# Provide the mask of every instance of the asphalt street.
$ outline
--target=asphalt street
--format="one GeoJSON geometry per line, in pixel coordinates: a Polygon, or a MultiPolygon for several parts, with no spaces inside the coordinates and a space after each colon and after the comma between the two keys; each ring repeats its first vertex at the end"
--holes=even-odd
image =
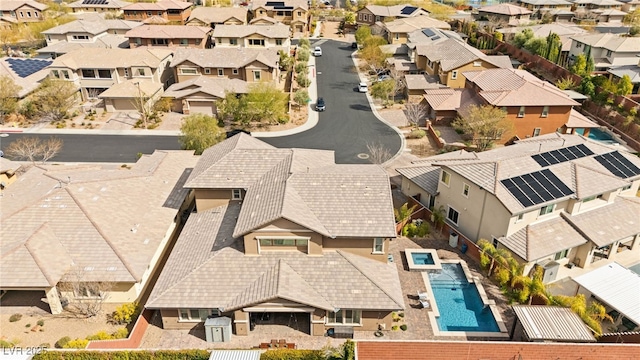
{"type": "MultiPolygon", "coordinates": [[[[294,147],[331,150],[335,151],[336,163],[370,163],[367,145],[381,146],[389,151],[390,157],[400,151],[401,143],[400,136],[391,128],[376,118],[372,112],[365,94],[357,92],[357,86],[360,80],[351,57],[352,50],[350,44],[334,41],[329,41],[322,44],[323,56],[316,58],[316,73],[318,85],[318,97],[324,97],[326,104],[326,111],[320,113],[318,124],[311,129],[297,134],[281,137],[262,138],[261,140],[280,148],[294,147]]],[[[312,99],[313,105],[317,99],[312,99]]]]}

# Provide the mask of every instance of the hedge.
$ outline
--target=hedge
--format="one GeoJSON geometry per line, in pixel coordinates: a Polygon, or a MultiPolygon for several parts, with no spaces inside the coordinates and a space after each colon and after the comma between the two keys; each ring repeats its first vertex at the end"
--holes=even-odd
{"type": "Polygon", "coordinates": [[[278,349],[276,350],[270,350],[265,352],[261,355],[260,360],[325,360],[327,359],[323,352],[319,350],[305,350],[283,349],[278,349]]]}
{"type": "Polygon", "coordinates": [[[171,350],[149,351],[135,351],[46,351],[34,356],[32,360],[153,360],[208,360],[210,356],[209,351],[203,350],[171,350]]]}

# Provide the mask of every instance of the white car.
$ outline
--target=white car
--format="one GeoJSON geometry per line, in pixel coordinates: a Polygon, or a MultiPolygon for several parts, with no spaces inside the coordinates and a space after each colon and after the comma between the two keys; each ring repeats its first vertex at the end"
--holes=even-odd
{"type": "Polygon", "coordinates": [[[358,84],[358,92],[362,93],[366,93],[368,91],[368,87],[366,83],[362,82],[358,84]]]}
{"type": "Polygon", "coordinates": [[[317,57],[318,56],[322,56],[322,49],[319,47],[315,47],[313,53],[313,55],[317,57]]]}

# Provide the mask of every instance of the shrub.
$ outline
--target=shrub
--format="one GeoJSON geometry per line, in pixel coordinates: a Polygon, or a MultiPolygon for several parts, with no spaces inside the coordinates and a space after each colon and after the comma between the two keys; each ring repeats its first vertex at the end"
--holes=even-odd
{"type": "Polygon", "coordinates": [[[169,98],[161,98],[161,99],[155,102],[153,106],[153,111],[155,112],[166,113],[171,111],[172,100],[169,98]]]}
{"type": "Polygon", "coordinates": [[[14,347],[14,344],[6,340],[4,340],[0,339],[0,348],[9,348],[14,347]]]}
{"type": "Polygon", "coordinates": [[[309,49],[310,47],[310,43],[309,39],[305,38],[301,38],[298,43],[298,45],[300,48],[304,48],[309,49]]]}
{"type": "Polygon", "coordinates": [[[407,326],[406,324],[402,324],[400,327],[400,328],[402,331],[406,331],[407,330],[407,326]]]}
{"type": "Polygon", "coordinates": [[[303,76],[299,76],[296,80],[298,84],[302,87],[307,88],[310,84],[311,80],[305,75],[303,76]]]}
{"type": "Polygon", "coordinates": [[[30,322],[29,324],[28,322],[25,326],[26,328],[30,328],[31,326],[30,322]]]}
{"type": "Polygon", "coordinates": [[[404,312],[400,312],[399,314],[398,312],[398,316],[402,318],[403,318],[405,317],[405,313],[404,312]]]}
{"type": "Polygon", "coordinates": [[[300,62],[298,62],[295,66],[295,71],[297,74],[306,73],[308,68],[306,63],[300,62]]]}
{"type": "MultiPolygon", "coordinates": [[[[86,337],[86,340],[92,341],[93,340],[108,340],[113,339],[113,336],[105,331],[103,330],[91,335],[86,337]]],[[[75,339],[78,340],[80,339],[75,339]]]]}
{"type": "Polygon", "coordinates": [[[139,311],[139,307],[137,302],[133,302],[131,303],[127,303],[117,307],[115,311],[111,315],[111,319],[117,324],[130,324],[137,316],[139,311]]]}
{"type": "Polygon", "coordinates": [[[500,268],[496,273],[495,277],[498,282],[501,286],[504,286],[509,282],[510,278],[510,271],[504,268],[500,268]]]}
{"type": "Polygon", "coordinates": [[[283,349],[279,349],[275,350],[271,350],[264,353],[260,355],[260,360],[322,360],[326,359],[326,358],[321,350],[283,349]]]}
{"type": "Polygon", "coordinates": [[[407,136],[407,138],[412,139],[420,139],[426,136],[426,132],[424,130],[418,129],[413,129],[407,136]]]}
{"type": "Polygon", "coordinates": [[[15,314],[12,314],[9,319],[10,322],[16,322],[22,319],[22,314],[18,313],[15,314]]]}
{"type": "Polygon", "coordinates": [[[61,338],[55,343],[55,347],[58,348],[65,348],[65,347],[71,339],[69,336],[65,336],[61,338]]]}
{"type": "Polygon", "coordinates": [[[309,60],[310,54],[308,50],[303,48],[298,51],[298,55],[297,57],[298,61],[305,62],[306,62],[309,60]]]}
{"type": "Polygon", "coordinates": [[[430,225],[426,221],[424,222],[423,222],[417,227],[416,232],[416,236],[419,237],[424,237],[430,233],[430,225]]]}
{"type": "Polygon", "coordinates": [[[44,320],[41,319],[37,321],[37,325],[42,326],[44,326],[45,323],[44,320]]]}
{"type": "Polygon", "coordinates": [[[51,347],[49,343],[42,343],[38,345],[40,346],[38,347],[45,348],[49,348],[51,347]]]}
{"type": "MultiPolygon", "coordinates": [[[[208,360],[210,356],[209,350],[169,350],[147,351],[141,350],[107,351],[78,351],[68,352],[50,351],[42,352],[34,356],[33,360],[100,360],[125,359],[148,360],[157,360],[155,359],[169,360],[173,359],[208,360]]],[[[317,360],[324,359],[319,357],[313,358],[309,357],[304,360],[317,360]]],[[[267,352],[267,353],[276,352],[277,350],[267,352]]],[[[292,358],[301,360],[301,358],[292,358]]],[[[306,351],[304,350],[296,350],[299,351],[306,351]]]]}
{"type": "Polygon", "coordinates": [[[399,326],[397,325],[393,325],[391,329],[393,330],[391,331],[395,331],[399,330],[399,326]]]}
{"type": "Polygon", "coordinates": [[[85,339],[76,339],[69,341],[64,347],[64,348],[73,349],[83,349],[87,347],[89,340],[85,339]]]}
{"type": "Polygon", "coordinates": [[[114,339],[125,339],[128,337],[129,333],[127,329],[128,328],[121,328],[117,330],[112,334],[112,335],[114,339]]]}

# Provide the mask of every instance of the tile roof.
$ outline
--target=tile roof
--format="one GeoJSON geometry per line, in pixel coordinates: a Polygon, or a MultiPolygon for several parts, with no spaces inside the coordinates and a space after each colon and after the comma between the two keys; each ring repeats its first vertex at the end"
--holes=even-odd
{"type": "Polygon", "coordinates": [[[135,98],[140,99],[140,92],[146,96],[152,96],[162,90],[164,84],[148,80],[130,79],[123,82],[115,84],[97,96],[101,99],[114,98],[130,99],[135,98]]]}
{"type": "Polygon", "coordinates": [[[196,39],[201,39],[206,38],[212,29],[207,26],[168,25],[143,25],[127,31],[125,35],[128,38],[140,38],[163,39],[175,39],[179,38],[196,39]]]}
{"type": "Polygon", "coordinates": [[[248,11],[246,7],[206,7],[200,6],[193,9],[189,17],[188,22],[196,19],[208,24],[220,24],[226,21],[234,18],[246,24],[248,11]]]}
{"type": "Polygon", "coordinates": [[[0,4],[0,11],[13,11],[24,5],[29,6],[35,9],[42,11],[48,8],[46,5],[32,0],[3,0],[0,4]]]}
{"type": "Polygon", "coordinates": [[[311,256],[298,252],[263,253],[259,256],[246,256],[242,251],[242,239],[234,239],[231,234],[234,218],[240,210],[240,204],[232,203],[228,206],[224,206],[191,215],[170,256],[147,303],[148,308],[176,307],[197,308],[218,308],[228,311],[277,298],[282,298],[323,309],[349,308],[362,309],[404,309],[404,303],[395,264],[376,261],[341,251],[325,251],[322,256],[311,256]],[[210,276],[216,274],[215,279],[210,276]]]}
{"type": "Polygon", "coordinates": [[[409,90],[420,89],[434,89],[443,88],[446,86],[439,83],[439,79],[436,75],[420,74],[405,74],[405,81],[406,85],[409,90]]]}
{"type": "Polygon", "coordinates": [[[466,79],[480,88],[479,95],[486,100],[489,104],[500,107],[503,106],[566,106],[579,105],[579,103],[573,100],[565,93],[553,85],[545,81],[540,80],[525,70],[520,70],[512,69],[490,69],[479,71],[466,71],[462,73],[466,79]]]}
{"type": "Polygon", "coordinates": [[[640,53],[640,38],[632,37],[624,37],[617,34],[607,33],[597,33],[595,34],[577,35],[570,37],[575,41],[589,45],[594,48],[603,48],[615,52],[630,52],[634,53],[636,52],[640,53]]]}
{"type": "Polygon", "coordinates": [[[288,38],[290,34],[290,29],[288,25],[279,23],[274,25],[217,25],[213,32],[212,37],[216,38],[220,37],[224,38],[231,37],[244,38],[254,34],[261,35],[268,38],[288,38]]]}
{"type": "Polygon", "coordinates": [[[473,104],[479,105],[481,104],[471,89],[454,89],[446,87],[436,89],[431,89],[425,90],[424,99],[428,102],[430,107],[435,110],[446,111],[454,111],[473,104]]]}
{"type": "Polygon", "coordinates": [[[3,174],[12,170],[14,170],[14,171],[18,169],[22,166],[19,162],[15,162],[3,157],[0,157],[0,173],[3,174]]]}
{"type": "Polygon", "coordinates": [[[225,97],[227,91],[233,92],[239,94],[247,93],[249,88],[248,83],[240,79],[218,78],[207,76],[199,76],[188,80],[173,84],[163,93],[163,97],[170,97],[178,99],[182,99],[198,93],[204,93],[220,99],[225,97]]]}
{"type": "Polygon", "coordinates": [[[453,38],[430,44],[417,44],[416,49],[417,55],[424,56],[432,61],[439,62],[443,71],[448,71],[453,70],[477,60],[483,60],[498,67],[506,66],[508,68],[512,68],[510,60],[506,65],[503,56],[498,57],[488,56],[475,48],[465,43],[453,38]],[[499,62],[495,63],[496,58],[499,62]]]}
{"type": "Polygon", "coordinates": [[[279,59],[278,48],[259,49],[245,48],[240,47],[236,48],[216,47],[212,49],[177,49],[171,63],[171,67],[175,67],[186,61],[190,62],[201,67],[220,68],[239,68],[256,61],[260,62],[270,67],[275,67],[279,59]]]}
{"type": "MultiPolygon", "coordinates": [[[[275,2],[271,0],[252,0],[252,9],[263,8],[273,10],[277,10],[277,6],[273,4],[277,4],[280,2],[275,2]]],[[[309,5],[307,0],[283,0],[284,6],[287,7],[293,7],[294,9],[301,8],[305,10],[309,10],[309,5]]]]}
{"type": "Polygon", "coordinates": [[[173,9],[184,10],[190,8],[194,3],[180,1],[170,0],[161,0],[154,3],[150,3],[140,2],[131,4],[124,7],[123,6],[123,10],[131,11],[132,10],[144,10],[142,11],[151,10],[166,10],[173,9]]]}
{"type": "Polygon", "coordinates": [[[167,25],[170,21],[161,16],[155,15],[152,16],[147,18],[141,21],[144,24],[163,25],[167,25]]]}
{"type": "Polygon", "coordinates": [[[266,16],[262,16],[260,17],[254,18],[248,23],[252,25],[258,23],[269,23],[273,25],[280,23],[280,21],[272,17],[266,16]]]}
{"type": "Polygon", "coordinates": [[[572,109],[570,113],[569,119],[567,121],[566,126],[569,128],[599,128],[599,125],[580,113],[576,109],[572,109]]]}
{"type": "Polygon", "coordinates": [[[570,7],[572,3],[570,1],[562,0],[518,0],[518,2],[527,4],[544,6],[545,5],[554,5],[556,6],[561,5],[565,6],[570,7]]]}
{"type": "Polygon", "coordinates": [[[440,167],[434,166],[411,166],[409,167],[397,168],[396,171],[423,189],[428,193],[434,195],[437,193],[438,184],[440,173],[440,167]]]}
{"type": "Polygon", "coordinates": [[[187,192],[181,186],[187,178],[189,168],[195,165],[196,158],[190,151],[157,151],[152,155],[145,155],[129,169],[112,166],[90,165],[33,167],[5,190],[0,217],[0,276],[5,287],[48,287],[67,277],[71,278],[74,266],[84,272],[86,280],[135,282],[140,281],[161,244],[187,192]]]}
{"type": "Polygon", "coordinates": [[[407,38],[407,42],[411,44],[426,44],[441,41],[451,38],[463,41],[462,37],[454,31],[448,30],[444,30],[433,27],[429,28],[419,29],[408,33],[407,38]]]}
{"type": "Polygon", "coordinates": [[[89,68],[93,69],[98,68],[110,69],[141,66],[139,67],[146,67],[157,68],[161,62],[168,58],[172,55],[172,50],[166,49],[154,48],[121,49],[105,48],[83,48],[71,51],[61,56],[56,58],[50,67],[62,67],[74,70],[85,68],[89,68]]]}
{"type": "Polygon", "coordinates": [[[106,34],[95,38],[95,42],[74,42],[60,41],[39,49],[35,51],[40,54],[65,54],[78,49],[91,48],[102,48],[107,49],[118,48],[125,49],[129,48],[129,41],[124,36],[111,34],[106,34]]]}
{"type": "Polygon", "coordinates": [[[390,22],[378,23],[389,32],[396,33],[409,33],[418,30],[431,27],[441,29],[449,30],[451,27],[448,23],[428,16],[415,16],[417,17],[401,18],[390,22]]]}
{"type": "Polygon", "coordinates": [[[525,15],[530,14],[533,12],[526,8],[518,6],[513,4],[504,3],[502,4],[498,4],[486,6],[483,6],[477,9],[479,12],[490,13],[502,15],[507,15],[511,16],[518,15],[525,15]]]}
{"type": "Polygon", "coordinates": [[[76,33],[87,33],[95,35],[100,34],[109,30],[123,30],[130,29],[143,25],[139,22],[115,19],[109,20],[105,20],[100,18],[100,20],[96,19],[86,20],[77,20],[54,27],[41,32],[46,35],[76,33]]]}

